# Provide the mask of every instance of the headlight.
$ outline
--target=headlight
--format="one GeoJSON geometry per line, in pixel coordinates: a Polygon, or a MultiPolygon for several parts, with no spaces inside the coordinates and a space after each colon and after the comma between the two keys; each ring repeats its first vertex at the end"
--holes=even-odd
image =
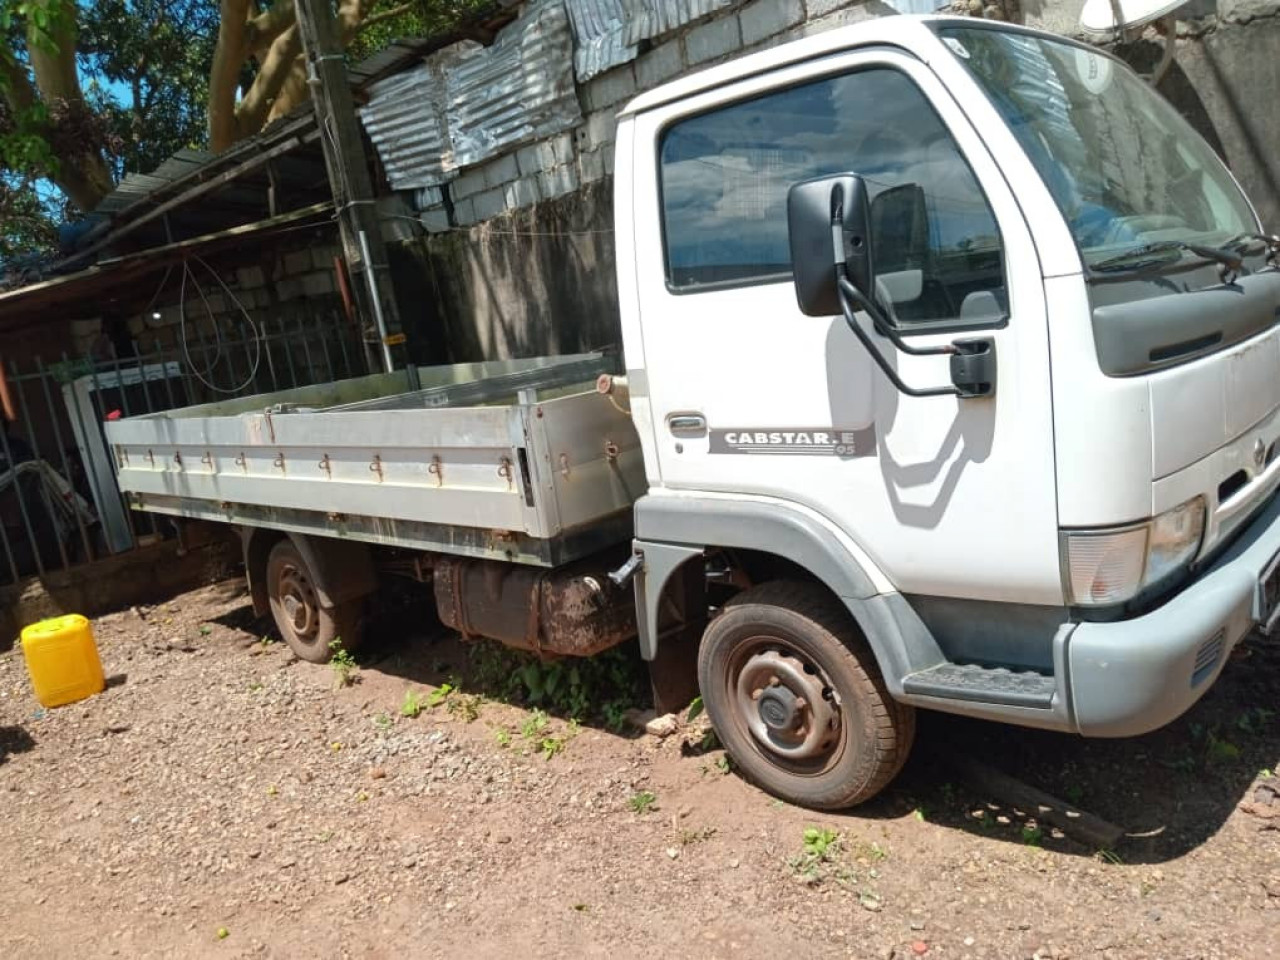
{"type": "Polygon", "coordinates": [[[1142,524],[1109,530],[1067,531],[1062,532],[1071,604],[1085,606],[1103,606],[1121,603],[1183,570],[1197,554],[1204,528],[1205,506],[1203,498],[1197,497],[1142,524]]]}

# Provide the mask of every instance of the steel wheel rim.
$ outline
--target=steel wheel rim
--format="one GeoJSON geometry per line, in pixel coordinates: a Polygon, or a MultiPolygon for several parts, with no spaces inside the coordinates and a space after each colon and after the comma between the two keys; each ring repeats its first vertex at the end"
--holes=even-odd
{"type": "Polygon", "coordinates": [[[753,636],[740,645],[730,661],[723,681],[733,724],[762,758],[797,775],[814,776],[825,772],[837,764],[845,748],[843,711],[839,694],[820,664],[783,637],[753,636]]]}
{"type": "Polygon", "coordinates": [[[277,577],[276,592],[287,625],[294,638],[304,645],[312,645],[316,642],[320,627],[319,618],[319,605],[315,591],[306,573],[294,564],[286,563],[281,568],[277,577]]]}

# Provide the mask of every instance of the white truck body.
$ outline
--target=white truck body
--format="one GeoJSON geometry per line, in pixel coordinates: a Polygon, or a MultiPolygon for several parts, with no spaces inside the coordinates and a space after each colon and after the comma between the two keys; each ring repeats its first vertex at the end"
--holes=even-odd
{"type": "MultiPolygon", "coordinates": [[[[657,665],[678,628],[702,637],[701,686],[718,729],[742,719],[741,736],[724,735],[732,752],[775,792],[823,807],[866,797],[902,762],[889,757],[855,789],[843,758],[812,779],[845,777],[845,786],[809,790],[796,763],[823,763],[858,715],[835,664],[779,620],[776,644],[733,659],[753,642],[738,622],[758,608],[689,598],[690,568],[775,603],[771,577],[805,581],[840,608],[852,631],[844,641],[893,706],[884,714],[901,747],[911,705],[1102,737],[1144,733],[1182,714],[1211,684],[1236,642],[1276,613],[1280,467],[1280,274],[1252,207],[1208,147],[1122,64],[1095,50],[1031,31],[966,19],[890,17],[816,35],[689,76],[637,97],[619,115],[614,178],[619,293],[626,373],[609,405],[629,404],[646,480],[633,509],[635,594],[641,652],[657,665]],[[829,189],[834,258],[825,260],[846,314],[806,308],[806,280],[793,252],[804,229],[803,190],[829,189]],[[987,351],[987,366],[955,366],[966,338],[987,351]],[[854,190],[867,192],[865,232],[852,217],[854,190]],[[817,723],[830,734],[820,747],[806,738],[817,723]]],[[[466,512],[466,494],[421,483],[397,514],[384,496],[362,512],[395,520],[415,510],[434,522],[543,536],[516,503],[502,520],[466,512]]],[[[137,457],[165,416],[107,428],[118,452],[128,453],[121,489],[145,498],[178,483],[193,501],[232,500],[207,479],[137,476],[137,457]]],[[[407,411],[384,430],[412,431],[418,473],[438,448],[465,449],[468,441],[434,435],[468,413],[457,408],[429,422],[407,411]]],[[[561,450],[544,442],[532,460],[508,451],[524,482],[555,484],[561,450]]],[[[588,524],[641,491],[609,481],[607,495],[577,517],[588,524]]],[[[619,425],[601,414],[584,446],[597,449],[619,425]]],[[[364,476],[344,493],[344,514],[377,487],[364,476]]],[[[216,426],[177,412],[194,438],[216,426]]],[[[350,459],[363,465],[379,454],[371,438],[350,459]]],[[[445,464],[445,484],[473,482],[445,464]]],[[[275,529],[326,533],[316,524],[275,529]]],[[[513,450],[528,439],[512,427],[513,450]]]]}

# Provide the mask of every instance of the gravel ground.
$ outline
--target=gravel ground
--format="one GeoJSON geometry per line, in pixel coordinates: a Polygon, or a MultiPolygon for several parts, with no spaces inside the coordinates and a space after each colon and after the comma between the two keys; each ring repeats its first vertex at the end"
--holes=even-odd
{"type": "Polygon", "coordinates": [[[1191,714],[1165,731],[1132,741],[1098,742],[929,716],[915,756],[899,782],[879,800],[848,815],[821,815],[780,804],[741,780],[720,752],[701,750],[701,720],[662,740],[549,718],[532,739],[520,733],[535,715],[513,701],[469,699],[465,650],[403,611],[388,616],[349,687],[336,688],[334,670],[297,661],[253,619],[240,582],[225,580],[153,608],[102,616],[94,625],[110,688],[89,701],[48,712],[37,707],[17,649],[0,655],[0,835],[3,957],[417,957],[464,953],[473,957],[786,956],[1005,958],[1280,957],[1280,756],[1278,644],[1255,638],[1240,650],[1216,688],[1191,714]],[[957,744],[1004,770],[1126,827],[1130,833],[1114,851],[1092,851],[951,778],[940,758],[957,744]],[[461,671],[462,686],[412,718],[399,711],[407,689],[429,694],[461,671]]]}

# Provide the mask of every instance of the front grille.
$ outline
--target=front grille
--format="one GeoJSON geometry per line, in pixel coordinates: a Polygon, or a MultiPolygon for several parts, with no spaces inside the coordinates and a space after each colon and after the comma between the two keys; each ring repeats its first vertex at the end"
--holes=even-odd
{"type": "Polygon", "coordinates": [[[1197,686],[1211,675],[1221,659],[1225,643],[1225,631],[1221,630],[1200,647],[1196,655],[1191,678],[1191,687],[1197,686]]]}

